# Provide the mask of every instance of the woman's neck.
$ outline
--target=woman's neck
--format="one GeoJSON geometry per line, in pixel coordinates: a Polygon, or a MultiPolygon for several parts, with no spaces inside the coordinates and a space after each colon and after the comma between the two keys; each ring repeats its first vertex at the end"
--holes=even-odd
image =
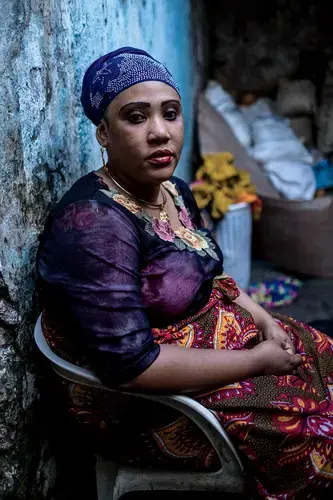
{"type": "Polygon", "coordinates": [[[129,193],[135,198],[144,200],[151,203],[161,203],[161,184],[151,185],[141,184],[137,182],[133,182],[120,174],[115,173],[109,171],[108,173],[102,168],[95,172],[104,178],[104,180],[107,180],[107,184],[113,183],[111,184],[119,190],[119,186],[129,193]],[[119,185],[118,187],[117,182],[119,185]]]}

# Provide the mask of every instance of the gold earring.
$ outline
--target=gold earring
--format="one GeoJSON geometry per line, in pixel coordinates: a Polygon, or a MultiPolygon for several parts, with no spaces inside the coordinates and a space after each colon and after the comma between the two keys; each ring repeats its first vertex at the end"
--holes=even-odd
{"type": "Polygon", "coordinates": [[[105,170],[106,166],[105,155],[104,151],[105,151],[103,146],[100,146],[100,149],[102,160],[103,167],[105,170]]]}

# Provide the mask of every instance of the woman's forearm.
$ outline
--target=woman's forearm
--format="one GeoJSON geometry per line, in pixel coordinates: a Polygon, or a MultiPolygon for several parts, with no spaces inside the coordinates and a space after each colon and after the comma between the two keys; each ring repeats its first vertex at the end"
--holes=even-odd
{"type": "MultiPolygon", "coordinates": [[[[255,349],[245,351],[190,349],[172,345],[162,345],[159,357],[147,370],[126,386],[132,390],[147,392],[162,392],[191,393],[214,389],[261,374],[262,366],[262,361],[258,356],[255,349]]],[[[239,305],[251,313],[258,327],[263,327],[273,320],[269,313],[251,299],[244,291],[240,289],[240,296],[234,301],[239,305]]]]}
{"type": "Polygon", "coordinates": [[[171,345],[162,345],[159,356],[150,367],[125,387],[137,391],[161,393],[171,392],[180,393],[195,393],[218,388],[260,374],[261,366],[261,361],[254,350],[240,351],[192,349],[171,345]]]}

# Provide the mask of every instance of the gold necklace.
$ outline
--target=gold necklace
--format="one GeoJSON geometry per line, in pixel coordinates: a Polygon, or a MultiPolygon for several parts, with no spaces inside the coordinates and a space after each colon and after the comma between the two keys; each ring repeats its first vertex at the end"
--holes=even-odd
{"type": "Polygon", "coordinates": [[[163,202],[160,204],[156,204],[149,202],[146,201],[142,199],[138,198],[128,191],[119,183],[116,180],[110,173],[106,164],[103,168],[105,172],[111,179],[116,185],[118,187],[128,195],[136,200],[140,203],[152,208],[159,209],[160,213],[159,216],[160,220],[166,222],[170,223],[169,215],[165,212],[164,208],[166,204],[167,200],[167,198],[165,192],[161,190],[161,193],[163,198],[163,202]]]}

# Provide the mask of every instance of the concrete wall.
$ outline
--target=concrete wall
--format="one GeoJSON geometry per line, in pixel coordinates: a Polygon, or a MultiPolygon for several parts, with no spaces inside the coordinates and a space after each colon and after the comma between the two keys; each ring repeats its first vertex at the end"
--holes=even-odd
{"type": "Polygon", "coordinates": [[[54,463],[46,445],[37,419],[39,408],[35,358],[32,341],[32,325],[34,305],[34,264],[38,235],[43,225],[49,204],[55,201],[81,175],[100,166],[99,150],[94,138],[94,128],[82,115],[79,102],[80,86],[84,70],[93,59],[122,45],[133,45],[144,48],[167,65],[178,81],[182,92],[187,129],[185,147],[178,174],[188,180],[190,176],[190,165],[193,91],[192,84],[192,55],[190,31],[190,0],[2,0],[0,4],[0,132],[2,140],[0,151],[0,499],[39,499],[47,495],[54,476],[54,463]]]}

